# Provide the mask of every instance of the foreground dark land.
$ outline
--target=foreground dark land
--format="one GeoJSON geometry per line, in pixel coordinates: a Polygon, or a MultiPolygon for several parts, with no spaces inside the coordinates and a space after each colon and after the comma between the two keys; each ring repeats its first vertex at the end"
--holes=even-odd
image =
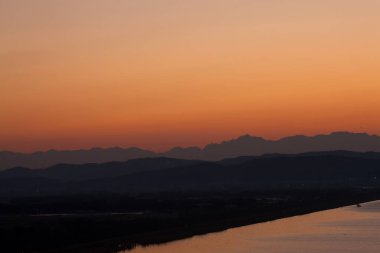
{"type": "Polygon", "coordinates": [[[70,196],[54,196],[18,198],[3,200],[0,210],[0,248],[1,252],[111,252],[132,248],[136,245],[145,245],[161,243],[185,238],[195,235],[219,231],[229,228],[327,209],[380,199],[380,189],[338,189],[262,191],[246,192],[170,193],[130,195],[120,194],[105,194],[70,196]]]}
{"type": "Polygon", "coordinates": [[[275,154],[256,157],[241,157],[214,162],[165,158],[149,158],[99,164],[88,164],[78,165],[62,164],[39,170],[33,170],[26,168],[16,168],[0,171],[0,252],[77,252],[106,253],[131,248],[136,245],[146,245],[166,242],[234,227],[374,200],[380,199],[380,153],[361,153],[337,151],[287,155],[275,154]]]}

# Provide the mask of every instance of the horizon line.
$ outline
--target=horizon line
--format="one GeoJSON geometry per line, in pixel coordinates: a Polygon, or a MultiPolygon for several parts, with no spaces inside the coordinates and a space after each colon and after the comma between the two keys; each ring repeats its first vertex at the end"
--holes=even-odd
{"type": "Polygon", "coordinates": [[[174,146],[166,150],[160,151],[154,151],[147,148],[136,146],[124,146],[126,147],[118,146],[111,146],[105,147],[97,146],[85,148],[71,149],[54,149],[38,150],[30,152],[26,152],[10,150],[0,150],[0,153],[14,153],[30,155],[38,153],[59,152],[87,151],[95,150],[98,149],[102,150],[119,149],[125,150],[130,149],[137,149],[143,151],[151,152],[156,154],[160,154],[165,153],[177,148],[183,149],[196,148],[202,150],[204,150],[207,146],[211,145],[215,145],[222,144],[228,142],[235,141],[243,137],[259,138],[265,141],[271,142],[275,142],[280,141],[284,139],[298,137],[305,137],[310,138],[324,136],[328,136],[336,134],[345,134],[362,135],[366,135],[372,137],[380,137],[379,135],[366,132],[359,132],[340,130],[342,131],[332,131],[327,133],[323,133],[311,135],[301,134],[289,135],[273,139],[255,135],[249,134],[248,133],[240,135],[238,137],[217,142],[212,142],[202,146],[174,146]]]}

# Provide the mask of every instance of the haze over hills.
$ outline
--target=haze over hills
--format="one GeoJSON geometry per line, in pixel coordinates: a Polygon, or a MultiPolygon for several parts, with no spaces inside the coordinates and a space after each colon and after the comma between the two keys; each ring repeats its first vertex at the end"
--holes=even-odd
{"type": "Polygon", "coordinates": [[[45,168],[59,163],[71,164],[100,163],[118,161],[125,161],[138,158],[159,157],[211,161],[215,161],[230,158],[244,156],[254,156],[277,153],[286,154],[294,154],[308,152],[328,151],[341,150],[360,152],[370,152],[368,151],[380,152],[380,137],[376,135],[371,135],[364,133],[335,132],[327,135],[306,136],[300,135],[287,137],[277,140],[267,140],[263,138],[247,135],[241,136],[235,139],[218,143],[206,145],[204,148],[194,147],[184,148],[176,147],[166,152],[158,153],[138,148],[97,148],[86,150],[58,151],[53,150],[45,152],[38,152],[29,154],[5,151],[0,152],[0,170],[19,166],[36,169],[37,168],[45,168]]]}
{"type": "Polygon", "coordinates": [[[25,167],[34,169],[43,168],[62,163],[69,164],[99,163],[118,161],[126,161],[132,159],[147,157],[152,157],[157,155],[153,152],[134,147],[130,148],[122,148],[116,147],[114,148],[96,148],[85,150],[74,150],[62,151],[52,150],[44,152],[37,152],[28,154],[24,153],[11,152],[7,151],[0,152],[0,170],[15,167],[25,167]]]}
{"type": "Polygon", "coordinates": [[[138,173],[179,167],[184,166],[192,166],[201,163],[202,161],[169,158],[159,157],[157,158],[146,158],[134,159],[123,162],[94,163],[84,164],[60,164],[49,167],[45,169],[30,169],[21,167],[17,167],[1,171],[0,172],[0,179],[23,178],[34,178],[39,177],[60,180],[71,180],[75,181],[86,180],[93,180],[103,178],[108,178],[128,175],[138,173]]]}
{"type": "Polygon", "coordinates": [[[380,185],[380,153],[363,153],[342,151],[306,153],[295,155],[267,155],[255,157],[244,157],[224,160],[216,162],[207,161],[185,160],[169,158],[149,158],[132,160],[125,162],[118,162],[99,164],[67,165],[58,165],[40,170],[35,170],[23,168],[14,168],[0,172],[0,196],[35,196],[57,194],[70,194],[104,192],[123,193],[129,193],[179,191],[191,192],[204,191],[223,191],[267,189],[342,188],[351,188],[374,187],[380,185]]]}

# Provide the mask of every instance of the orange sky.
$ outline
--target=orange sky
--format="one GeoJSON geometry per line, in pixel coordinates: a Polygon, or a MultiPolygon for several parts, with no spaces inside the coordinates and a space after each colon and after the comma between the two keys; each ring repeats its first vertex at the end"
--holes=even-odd
{"type": "Polygon", "coordinates": [[[272,138],[295,134],[312,134],[343,130],[380,134],[380,1],[374,0],[182,0],[0,0],[0,150],[32,151],[36,150],[86,148],[96,146],[137,146],[157,150],[162,150],[175,145],[202,145],[247,133],[272,138]]]}

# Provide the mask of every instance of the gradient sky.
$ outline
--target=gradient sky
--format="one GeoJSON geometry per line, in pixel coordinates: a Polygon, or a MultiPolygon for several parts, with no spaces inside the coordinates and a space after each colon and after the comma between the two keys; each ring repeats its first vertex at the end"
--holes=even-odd
{"type": "Polygon", "coordinates": [[[380,134],[380,0],[136,0],[0,0],[0,150],[31,151],[37,150],[85,148],[96,146],[138,146],[159,151],[175,145],[202,145],[247,133],[272,138],[295,134],[313,134],[341,130],[380,134]]]}

